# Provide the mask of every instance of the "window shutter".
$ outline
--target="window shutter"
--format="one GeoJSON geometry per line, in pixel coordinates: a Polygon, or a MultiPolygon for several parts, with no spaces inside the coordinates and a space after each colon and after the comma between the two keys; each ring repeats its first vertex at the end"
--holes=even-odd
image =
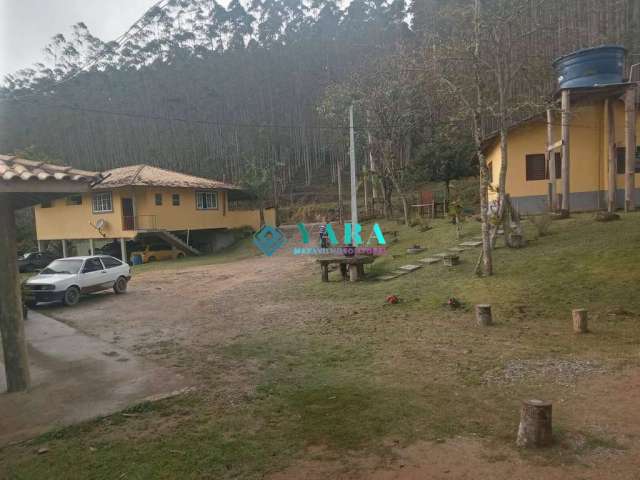
{"type": "Polygon", "coordinates": [[[546,171],[546,160],[544,154],[533,154],[529,155],[526,155],[526,181],[544,180],[547,178],[546,171]]]}

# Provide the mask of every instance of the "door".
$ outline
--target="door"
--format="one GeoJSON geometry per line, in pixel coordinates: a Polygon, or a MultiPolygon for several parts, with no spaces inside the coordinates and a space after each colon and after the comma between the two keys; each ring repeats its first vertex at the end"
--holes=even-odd
{"type": "Polygon", "coordinates": [[[133,199],[129,198],[122,198],[121,202],[122,202],[123,229],[124,231],[130,231],[135,229],[135,222],[133,204],[133,199]]]}
{"type": "Polygon", "coordinates": [[[108,288],[108,276],[107,272],[99,258],[94,257],[86,260],[79,276],[79,284],[83,293],[88,293],[108,288]]]}

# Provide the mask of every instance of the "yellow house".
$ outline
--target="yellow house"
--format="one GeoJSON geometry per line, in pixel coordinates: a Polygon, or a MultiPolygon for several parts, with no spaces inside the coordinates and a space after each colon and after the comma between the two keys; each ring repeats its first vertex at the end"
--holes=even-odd
{"type": "MultiPolygon", "coordinates": [[[[136,239],[155,239],[169,244],[175,249],[192,254],[213,250],[232,241],[230,229],[246,227],[256,230],[260,227],[260,210],[242,210],[233,208],[234,201],[248,198],[248,194],[236,186],[210,179],[193,176],[146,165],[137,165],[113,169],[102,174],[103,180],[92,187],[91,192],[67,196],[35,207],[36,230],[38,242],[55,240],[61,241],[63,254],[92,254],[98,248],[115,241],[119,241],[122,258],[127,258],[126,241],[136,239]]],[[[275,225],[275,209],[265,209],[264,218],[266,224],[275,225]]]]}
{"type": "MultiPolygon", "coordinates": [[[[609,152],[614,150],[616,171],[615,206],[621,209],[625,204],[625,188],[626,126],[624,94],[630,84],[622,84],[617,86],[609,86],[571,89],[569,123],[569,198],[571,211],[591,211],[606,208],[609,185],[609,152]],[[610,141],[607,99],[612,102],[614,125],[613,146],[610,141]]],[[[538,213],[548,210],[550,198],[550,169],[547,154],[547,119],[544,114],[519,123],[509,130],[507,140],[507,166],[506,191],[510,196],[515,207],[520,213],[538,213]]],[[[563,192],[561,141],[561,114],[557,109],[552,115],[551,129],[552,145],[556,146],[552,156],[551,168],[555,167],[557,196],[555,201],[560,205],[563,192]]],[[[492,187],[498,188],[501,164],[499,138],[495,135],[486,140],[485,154],[489,165],[492,187]]],[[[635,153],[635,185],[640,185],[640,150],[635,140],[635,153]]],[[[640,205],[640,195],[634,187],[633,195],[636,205],[640,205]]],[[[640,120],[635,121],[636,138],[640,138],[640,120]]],[[[634,105],[636,119],[638,119],[637,107],[634,105]]],[[[494,200],[497,194],[492,192],[494,200]]]]}

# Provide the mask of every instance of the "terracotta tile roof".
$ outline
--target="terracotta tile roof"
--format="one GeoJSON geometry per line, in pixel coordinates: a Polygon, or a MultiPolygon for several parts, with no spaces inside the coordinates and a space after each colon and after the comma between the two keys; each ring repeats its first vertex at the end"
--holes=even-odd
{"type": "Polygon", "coordinates": [[[100,179],[100,173],[75,169],[67,166],[56,165],[4,155],[0,155],[0,181],[6,182],[27,181],[39,180],[40,181],[49,181],[53,180],[62,181],[75,181],[81,183],[90,183],[100,179]]]}
{"type": "Polygon", "coordinates": [[[113,169],[102,173],[104,180],[94,187],[96,189],[107,189],[130,186],[148,186],[182,188],[218,189],[225,190],[239,190],[241,189],[237,186],[206,178],[194,176],[147,165],[136,165],[113,169]]]}

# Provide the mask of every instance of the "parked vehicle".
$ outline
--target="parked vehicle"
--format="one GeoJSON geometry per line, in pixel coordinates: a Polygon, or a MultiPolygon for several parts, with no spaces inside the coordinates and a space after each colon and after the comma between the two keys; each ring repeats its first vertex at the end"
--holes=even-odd
{"type": "Polygon", "coordinates": [[[117,294],[125,293],[131,276],[131,267],[112,256],[95,256],[71,257],[55,260],[37,275],[27,280],[24,284],[24,294],[27,301],[27,306],[31,308],[40,302],[47,302],[62,301],[65,305],[70,306],[77,304],[82,294],[111,289],[117,294]]]}
{"type": "Polygon", "coordinates": [[[142,249],[131,253],[131,257],[132,263],[136,263],[132,260],[136,255],[140,257],[141,263],[145,263],[157,261],[174,259],[178,258],[182,258],[185,256],[184,252],[176,251],[172,249],[169,246],[161,244],[153,244],[147,245],[142,249]]]}
{"type": "MultiPolygon", "coordinates": [[[[95,253],[98,254],[110,256],[122,260],[121,256],[121,245],[119,241],[113,241],[95,250],[95,253]]],[[[126,248],[128,252],[139,250],[143,247],[139,241],[130,240],[126,242],[126,248]]]]}
{"type": "Polygon", "coordinates": [[[42,269],[59,257],[59,256],[49,252],[41,252],[29,252],[19,257],[17,261],[19,272],[24,273],[34,272],[42,269]]]}

